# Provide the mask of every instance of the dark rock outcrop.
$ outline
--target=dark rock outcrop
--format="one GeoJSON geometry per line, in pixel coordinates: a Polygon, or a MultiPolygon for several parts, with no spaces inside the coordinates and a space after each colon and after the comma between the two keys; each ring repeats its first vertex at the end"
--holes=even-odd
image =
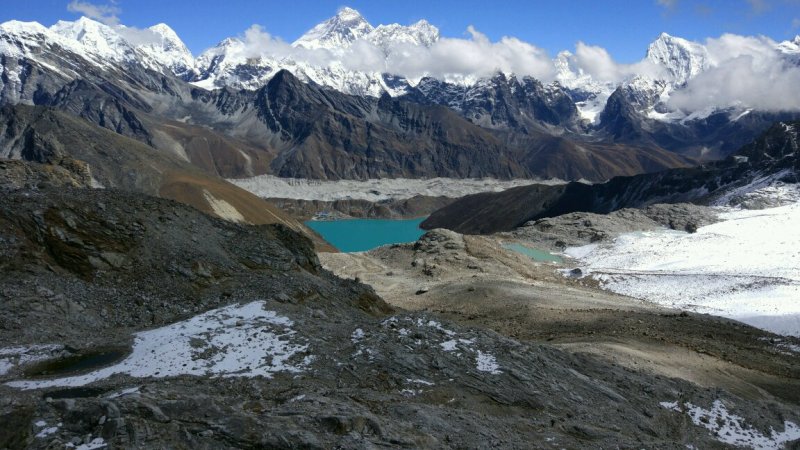
{"type": "Polygon", "coordinates": [[[534,130],[541,131],[550,125],[578,131],[578,111],[570,96],[556,85],[545,86],[539,81],[530,77],[517,78],[500,73],[473,86],[462,86],[449,83],[432,78],[424,78],[401,99],[405,99],[425,104],[434,104],[446,106],[458,112],[473,123],[489,128],[507,130],[527,134],[534,130]]]}

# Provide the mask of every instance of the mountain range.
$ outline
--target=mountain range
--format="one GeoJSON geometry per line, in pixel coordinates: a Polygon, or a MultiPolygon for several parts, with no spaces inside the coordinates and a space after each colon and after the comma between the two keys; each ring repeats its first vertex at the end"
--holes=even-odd
{"type": "MultiPolygon", "coordinates": [[[[33,104],[62,110],[194,164],[210,175],[235,178],[271,173],[283,176],[327,179],[385,177],[555,177],[570,180],[604,181],[612,177],[692,165],[700,161],[726,157],[777,121],[800,117],[796,110],[753,109],[742,103],[737,107],[709,107],[690,112],[672,109],[670,99],[691,87],[691,82],[721,64],[704,45],[663,34],[649,46],[640,74],[630,71],[615,81],[599,79],[583,70],[579,55],[563,52],[551,61],[554,75],[547,79],[501,70],[448,76],[423,68],[415,74],[394,73],[411,54],[442,52],[454,40],[442,37],[437,28],[423,20],[409,26],[396,24],[372,26],[354,9],[344,8],[289,45],[254,27],[240,37],[228,38],[195,58],[172,29],[163,23],[146,29],[107,25],[85,18],[72,22],[61,21],[48,28],[37,23],[9,22],[0,25],[0,103],[33,104]],[[367,52],[374,64],[352,63],[353,55],[367,52]]],[[[800,60],[800,36],[793,41],[769,44],[776,64],[795,70],[800,60]]]]}

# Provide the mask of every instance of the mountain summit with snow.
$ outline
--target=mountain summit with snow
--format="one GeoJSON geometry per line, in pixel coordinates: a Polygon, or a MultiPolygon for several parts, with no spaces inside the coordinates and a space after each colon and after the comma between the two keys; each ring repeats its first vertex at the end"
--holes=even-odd
{"type": "Polygon", "coordinates": [[[346,7],[339,10],[335,16],[320,23],[307,32],[291,45],[302,47],[309,49],[339,49],[347,47],[355,41],[363,38],[373,31],[374,29],[359,12],[349,7],[346,7]]]}
{"type": "Polygon", "coordinates": [[[138,29],[121,26],[110,26],[82,16],[77,21],[60,21],[48,28],[34,22],[29,23],[13,21],[0,25],[0,52],[7,57],[25,57],[56,65],[62,73],[75,77],[77,73],[69,74],[76,68],[74,64],[60,64],[55,61],[73,54],[96,67],[109,68],[115,65],[134,64],[150,70],[167,73],[186,79],[194,76],[195,58],[177,34],[167,24],[159,24],[146,29],[138,29]]]}
{"type": "Polygon", "coordinates": [[[700,44],[672,36],[663,32],[654,42],[649,45],[647,52],[647,59],[666,70],[676,84],[682,84],[706,70],[710,67],[708,52],[706,48],[700,44]]]}

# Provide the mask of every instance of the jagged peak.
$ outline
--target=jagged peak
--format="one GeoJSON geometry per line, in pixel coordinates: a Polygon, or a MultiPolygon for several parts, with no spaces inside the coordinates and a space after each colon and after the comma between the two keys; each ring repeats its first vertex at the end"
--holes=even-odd
{"type": "Polygon", "coordinates": [[[58,34],[77,39],[77,36],[88,31],[101,31],[105,32],[114,31],[109,26],[84,16],[74,21],[68,21],[60,20],[50,27],[50,30],[58,34]]]}
{"type": "Polygon", "coordinates": [[[181,40],[176,32],[168,25],[164,23],[159,23],[148,28],[151,31],[171,40],[181,40]]]}
{"type": "Polygon", "coordinates": [[[273,92],[279,89],[304,89],[311,87],[314,83],[305,83],[301,80],[290,70],[284,68],[277,71],[267,83],[265,86],[266,91],[273,92]]]}
{"type": "Polygon", "coordinates": [[[421,19],[416,22],[408,26],[408,28],[418,30],[435,31],[438,36],[439,31],[438,27],[437,27],[424,19],[421,19]]]}
{"type": "Polygon", "coordinates": [[[242,40],[236,37],[228,37],[218,43],[215,47],[223,47],[221,48],[227,47],[234,46],[242,44],[242,40]]]}
{"type": "Polygon", "coordinates": [[[297,83],[302,82],[289,70],[284,68],[277,71],[272,78],[268,84],[277,84],[286,82],[297,83]]]}
{"type": "Polygon", "coordinates": [[[128,46],[127,41],[121,37],[117,30],[109,26],[86,17],[82,17],[74,21],[59,21],[48,29],[50,32],[63,38],[77,42],[87,51],[98,54],[103,54],[107,57],[115,58],[121,56],[117,53],[124,53],[123,47],[128,46]]]}
{"type": "Polygon", "coordinates": [[[346,47],[356,40],[364,37],[375,29],[358,11],[348,7],[339,10],[336,15],[320,23],[307,32],[292,44],[295,46],[300,46],[311,49],[322,48],[326,48],[330,49],[346,47]]]}
{"type": "Polygon", "coordinates": [[[336,17],[344,21],[354,21],[365,20],[359,11],[349,7],[341,7],[337,12],[336,17]]]}
{"type": "Polygon", "coordinates": [[[238,38],[234,37],[228,37],[218,43],[214,46],[205,50],[199,57],[200,59],[211,56],[223,54],[233,50],[241,48],[244,44],[242,40],[238,38]]]}
{"type": "Polygon", "coordinates": [[[163,23],[159,23],[146,29],[159,38],[156,42],[143,42],[141,45],[170,52],[174,54],[180,54],[181,58],[187,60],[183,62],[188,63],[188,59],[193,58],[191,52],[176,32],[170,27],[163,23]]]}
{"type": "Polygon", "coordinates": [[[660,46],[665,45],[670,46],[693,47],[701,45],[683,38],[671,35],[663,31],[648,47],[648,53],[649,53],[660,46]]]}
{"type": "Polygon", "coordinates": [[[682,83],[697,75],[708,67],[708,56],[707,49],[701,44],[671,35],[665,32],[648,46],[646,58],[652,62],[665,68],[678,83],[682,83]]]}

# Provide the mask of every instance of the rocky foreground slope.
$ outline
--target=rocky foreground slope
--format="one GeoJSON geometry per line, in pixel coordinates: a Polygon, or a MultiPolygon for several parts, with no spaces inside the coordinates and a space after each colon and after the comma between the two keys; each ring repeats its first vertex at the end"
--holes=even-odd
{"type": "Polygon", "coordinates": [[[593,356],[566,353],[551,346],[516,340],[488,330],[467,328],[429,314],[395,311],[365,285],[335,277],[321,268],[308,240],[281,225],[253,226],[222,221],[175,202],[114,190],[36,187],[33,183],[17,183],[0,194],[0,420],[0,448],[52,448],[66,445],[103,447],[279,448],[460,447],[645,447],[672,448],[721,446],[721,442],[766,442],[778,445],[796,438],[797,408],[771,394],[748,400],[718,389],[625,368],[593,356]]]}

